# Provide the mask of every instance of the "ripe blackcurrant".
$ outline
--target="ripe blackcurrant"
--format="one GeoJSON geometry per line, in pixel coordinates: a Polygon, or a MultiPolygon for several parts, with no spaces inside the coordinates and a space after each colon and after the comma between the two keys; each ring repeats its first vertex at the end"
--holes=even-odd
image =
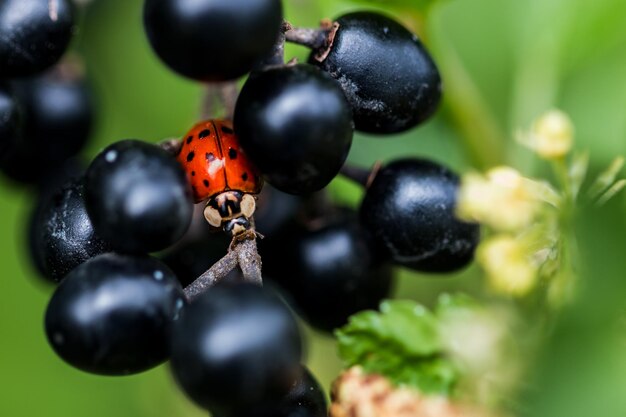
{"type": "Polygon", "coordinates": [[[76,79],[61,79],[52,73],[44,76],[29,78],[12,83],[16,102],[22,113],[22,129],[7,148],[4,156],[0,162],[0,166],[9,177],[22,182],[36,182],[44,179],[64,161],[81,150],[89,138],[94,118],[94,108],[90,88],[84,80],[76,79]]]}
{"type": "Polygon", "coordinates": [[[114,249],[124,252],[138,253],[162,250],[174,243],[184,234],[190,224],[193,208],[190,191],[182,169],[174,157],[155,145],[135,140],[125,140],[113,144],[102,151],[93,161],[87,171],[85,184],[87,208],[97,233],[111,244],[114,249]]]}
{"type": "Polygon", "coordinates": [[[62,195],[65,185],[78,180],[83,177],[85,169],[83,164],[78,159],[70,158],[64,162],[41,181],[36,188],[37,193],[33,209],[30,215],[27,227],[28,247],[28,251],[33,265],[41,277],[49,281],[55,282],[49,273],[44,260],[44,254],[41,249],[41,242],[42,238],[41,225],[44,221],[43,220],[44,211],[55,204],[53,198],[56,195],[62,195]]]}
{"type": "Polygon", "coordinates": [[[278,37],[282,21],[282,6],[280,0],[146,0],[144,6],[144,23],[148,38],[157,55],[173,70],[187,77],[204,81],[222,81],[237,78],[252,70],[255,63],[269,54],[278,37]]]}
{"type": "Polygon", "coordinates": [[[320,62],[314,57],[321,52],[314,50],[308,62],[319,66],[337,80],[342,87],[352,107],[356,129],[372,133],[392,133],[408,130],[431,116],[436,109],[441,97],[441,79],[436,65],[418,38],[394,20],[375,12],[357,12],[344,15],[337,19],[339,27],[327,56],[320,62]]]}
{"type": "Polygon", "coordinates": [[[174,376],[184,391],[197,403],[215,414],[227,416],[248,411],[260,406],[273,404],[287,394],[300,373],[301,341],[296,321],[280,299],[266,290],[250,284],[226,285],[222,284],[211,289],[191,303],[184,311],[173,332],[171,365],[174,376]]]}
{"type": "Polygon", "coordinates": [[[73,30],[74,19],[72,6],[69,0],[3,0],[0,4],[0,64],[0,78],[10,78],[34,75],[53,65],[62,56],[70,42],[73,30]]]}
{"type": "Polygon", "coordinates": [[[295,229],[281,239],[279,251],[263,252],[264,267],[268,276],[284,288],[293,301],[295,309],[313,326],[321,330],[330,331],[345,324],[352,314],[365,309],[376,309],[381,301],[390,294],[392,283],[392,272],[390,266],[377,257],[375,246],[367,232],[361,228],[354,213],[347,212],[313,230],[295,229]]]}
{"type": "Polygon", "coordinates": [[[392,162],[381,169],[366,192],[360,208],[361,221],[365,228],[370,231],[397,263],[420,271],[431,272],[447,272],[459,269],[467,265],[472,259],[479,237],[479,225],[466,223],[457,219],[455,215],[455,207],[459,183],[459,177],[443,166],[433,162],[417,159],[403,159],[392,162]]]}
{"type": "Polygon", "coordinates": [[[95,256],[110,251],[109,245],[95,234],[92,223],[85,208],[84,195],[82,180],[74,181],[69,183],[51,198],[50,202],[34,220],[36,224],[32,226],[35,233],[35,243],[37,254],[41,257],[44,273],[50,280],[58,282],[77,266],[95,256]]]}
{"type": "Polygon", "coordinates": [[[59,356],[71,365],[87,372],[110,375],[122,375],[144,371],[165,361],[169,354],[169,341],[172,325],[185,303],[181,287],[172,272],[156,259],[112,254],[103,254],[85,262],[69,273],[57,288],[48,306],[45,319],[45,327],[49,342],[59,356]]]}
{"type": "Polygon", "coordinates": [[[306,194],[323,188],[337,175],[347,156],[352,142],[353,126],[349,105],[339,85],[328,75],[309,65],[301,64],[270,69],[251,75],[242,90],[236,105],[234,120],[234,126],[242,147],[270,184],[282,191],[293,194],[306,194]]]}

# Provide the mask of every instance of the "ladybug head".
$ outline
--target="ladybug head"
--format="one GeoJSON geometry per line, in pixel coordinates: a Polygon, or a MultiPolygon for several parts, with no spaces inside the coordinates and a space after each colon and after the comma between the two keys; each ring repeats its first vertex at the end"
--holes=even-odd
{"type": "Polygon", "coordinates": [[[204,213],[205,218],[210,225],[215,228],[221,228],[230,235],[235,236],[251,228],[251,220],[256,208],[256,199],[250,194],[244,193],[237,191],[227,191],[210,198],[205,208],[204,213]]]}
{"type": "Polygon", "coordinates": [[[227,221],[223,223],[223,229],[230,237],[234,237],[248,230],[250,230],[251,226],[250,220],[245,217],[241,216],[227,221]]]}

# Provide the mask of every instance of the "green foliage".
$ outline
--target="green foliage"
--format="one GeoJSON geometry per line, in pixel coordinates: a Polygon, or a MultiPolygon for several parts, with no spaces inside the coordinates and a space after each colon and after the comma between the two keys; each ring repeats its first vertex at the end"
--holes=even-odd
{"type": "Polygon", "coordinates": [[[340,355],[348,366],[361,365],[367,373],[382,374],[398,385],[404,385],[416,388],[423,392],[450,395],[458,378],[458,374],[453,363],[445,356],[438,328],[438,318],[424,307],[414,302],[401,300],[382,302],[380,312],[367,311],[354,315],[346,326],[336,332],[340,355]]]}

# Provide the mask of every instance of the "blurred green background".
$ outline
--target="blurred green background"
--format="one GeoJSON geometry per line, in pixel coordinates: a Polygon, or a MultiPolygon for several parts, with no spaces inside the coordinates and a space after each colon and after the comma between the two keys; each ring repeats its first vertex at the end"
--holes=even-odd
{"type": "MultiPolygon", "coordinates": [[[[514,132],[554,105],[570,113],[576,126],[576,148],[590,150],[593,168],[603,166],[616,154],[626,154],[626,4],[625,0],[453,0],[390,0],[386,1],[284,0],[287,19],[297,26],[316,26],[319,19],[359,8],[377,8],[397,17],[423,37],[443,72],[445,102],[436,118],[424,126],[393,138],[355,137],[350,161],[366,166],[398,156],[417,155],[433,158],[461,171],[508,162],[530,174],[546,171],[513,141],[514,132]]],[[[0,390],[0,416],[92,416],[205,416],[176,390],[164,366],[142,375],[120,378],[98,377],[79,372],[62,363],[48,346],[42,329],[42,318],[51,289],[39,283],[25,253],[26,222],[34,199],[28,191],[0,178],[0,390]]],[[[621,196],[602,212],[590,212],[581,217],[580,232],[584,265],[578,299],[561,314],[524,386],[528,387],[515,406],[517,415],[554,417],[597,416],[626,416],[626,256],[625,199],[621,196]]],[[[153,141],[182,135],[198,117],[201,86],[170,73],[153,55],[142,31],[140,0],[96,0],[86,12],[73,46],[84,57],[100,101],[97,131],[84,155],[89,159],[107,144],[125,137],[153,141]]],[[[482,286],[478,269],[472,267],[458,275],[445,278],[419,276],[400,270],[396,294],[431,305],[439,292],[460,289],[480,294],[482,286]]],[[[326,388],[340,367],[332,339],[308,331],[308,362],[326,388]]],[[[339,179],[331,187],[332,196],[353,205],[359,200],[359,190],[339,179]]],[[[288,56],[306,57],[304,48],[288,48],[288,56]]]]}

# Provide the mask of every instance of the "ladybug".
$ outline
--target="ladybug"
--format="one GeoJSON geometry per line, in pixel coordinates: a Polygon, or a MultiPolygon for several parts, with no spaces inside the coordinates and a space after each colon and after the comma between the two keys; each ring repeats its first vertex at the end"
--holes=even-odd
{"type": "Polygon", "coordinates": [[[231,122],[224,120],[208,120],[196,124],[183,138],[177,156],[186,173],[196,204],[207,200],[204,215],[208,223],[215,228],[221,228],[230,235],[237,236],[251,229],[253,225],[252,217],[256,208],[256,195],[261,191],[263,180],[240,147],[231,122]]]}

